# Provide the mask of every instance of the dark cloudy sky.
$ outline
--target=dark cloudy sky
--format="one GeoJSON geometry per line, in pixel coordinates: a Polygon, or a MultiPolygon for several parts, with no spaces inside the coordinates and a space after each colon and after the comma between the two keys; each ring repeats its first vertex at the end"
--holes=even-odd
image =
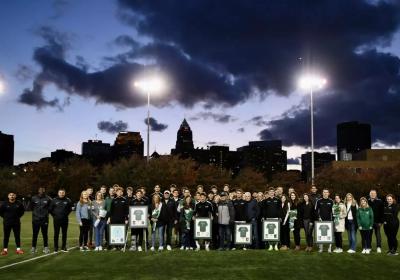
{"type": "Polygon", "coordinates": [[[130,0],[44,1],[0,1],[0,76],[6,83],[6,91],[0,98],[0,131],[15,135],[16,163],[40,159],[59,147],[80,153],[82,141],[95,138],[112,143],[118,130],[140,131],[145,138],[146,124],[146,96],[130,87],[131,81],[149,73],[162,73],[168,82],[168,91],[152,97],[151,149],[166,154],[175,145],[177,129],[185,116],[193,130],[195,146],[204,147],[210,144],[229,144],[232,150],[245,144],[249,141],[261,139],[282,139],[289,158],[296,158],[309,147],[309,123],[308,96],[297,89],[296,81],[301,73],[311,70],[326,75],[329,85],[315,96],[315,114],[316,144],[320,150],[334,150],[336,142],[335,127],[338,122],[355,120],[372,123],[374,146],[391,147],[400,145],[400,31],[400,0],[287,0],[265,1],[233,0],[225,1],[203,0],[138,1],[130,0]]]}

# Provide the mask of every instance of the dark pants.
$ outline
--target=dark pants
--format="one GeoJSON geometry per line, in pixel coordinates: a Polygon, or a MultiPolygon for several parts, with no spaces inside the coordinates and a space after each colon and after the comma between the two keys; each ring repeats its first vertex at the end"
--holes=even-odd
{"type": "Polygon", "coordinates": [[[218,225],[219,233],[219,242],[220,240],[219,248],[223,249],[227,248],[228,249],[233,248],[231,245],[231,239],[232,241],[231,232],[231,225],[224,225],[220,224],[218,225]]]}
{"type": "Polygon", "coordinates": [[[307,219],[305,220],[303,220],[303,224],[305,233],[306,241],[308,247],[313,247],[313,224],[311,220],[307,219]]]}
{"type": "Polygon", "coordinates": [[[191,229],[185,229],[181,231],[182,233],[182,246],[184,246],[186,248],[195,247],[194,242],[195,244],[193,237],[194,236],[193,227],[189,228],[191,229]]]}
{"type": "Polygon", "coordinates": [[[343,245],[341,244],[343,243],[342,238],[342,232],[335,232],[334,234],[335,240],[335,244],[336,248],[338,248],[342,249],[343,245]]]}
{"type": "Polygon", "coordinates": [[[166,245],[170,245],[171,247],[172,235],[172,231],[174,227],[174,222],[169,222],[165,225],[164,229],[165,228],[166,241],[166,245]]]}
{"type": "Polygon", "coordinates": [[[105,246],[109,248],[109,228],[107,224],[105,227],[105,246]]]}
{"type": "Polygon", "coordinates": [[[360,230],[360,232],[362,239],[362,248],[365,249],[371,249],[372,246],[371,245],[372,230],[360,230]]]}
{"type": "Polygon", "coordinates": [[[147,229],[139,228],[135,229],[137,228],[133,229],[131,229],[131,236],[135,236],[136,240],[136,245],[138,246],[142,246],[143,244],[143,240],[144,236],[143,232],[147,229]]]}
{"type": "Polygon", "coordinates": [[[252,246],[254,249],[258,249],[259,247],[259,239],[258,228],[258,224],[256,219],[254,219],[250,222],[252,226],[252,234],[253,238],[252,242],[252,246]]]}
{"type": "Polygon", "coordinates": [[[300,228],[296,227],[298,228],[295,227],[293,231],[294,240],[295,246],[300,246],[300,228]]]}
{"type": "Polygon", "coordinates": [[[60,231],[61,228],[62,238],[62,249],[66,249],[67,236],[68,226],[68,220],[62,221],[64,220],[53,220],[54,226],[54,250],[57,251],[59,247],[58,248],[58,244],[60,231]]]}
{"type": "Polygon", "coordinates": [[[3,223],[4,231],[3,248],[8,248],[9,238],[11,233],[11,229],[13,231],[16,244],[16,247],[19,248],[21,247],[20,237],[21,225],[20,223],[16,224],[11,224],[11,225],[3,223]]]}
{"type": "Polygon", "coordinates": [[[32,224],[33,233],[32,242],[32,247],[36,247],[37,245],[37,241],[39,233],[40,229],[41,230],[43,239],[44,247],[48,247],[48,221],[33,221],[32,224]]]}
{"type": "Polygon", "coordinates": [[[90,220],[86,219],[82,219],[81,222],[82,222],[82,226],[80,226],[79,242],[79,246],[82,247],[82,246],[86,246],[88,241],[88,236],[91,225],[91,224],[90,220]]]}
{"type": "Polygon", "coordinates": [[[212,230],[212,242],[211,247],[215,249],[219,247],[219,230],[218,223],[213,223],[212,230]]]}
{"type": "Polygon", "coordinates": [[[399,229],[399,223],[394,223],[396,224],[388,224],[384,225],[384,231],[387,237],[388,247],[389,247],[389,251],[394,252],[398,251],[397,250],[398,244],[397,237],[397,233],[399,229]]]}
{"type": "Polygon", "coordinates": [[[376,239],[376,243],[377,247],[381,248],[381,227],[378,223],[374,223],[373,228],[373,229],[375,233],[376,239]]]}
{"type": "Polygon", "coordinates": [[[90,220],[90,225],[88,233],[88,240],[87,244],[88,246],[92,246],[93,244],[93,238],[94,228],[93,221],[90,220]]]}
{"type": "Polygon", "coordinates": [[[290,245],[290,232],[289,225],[287,222],[285,225],[281,224],[281,236],[280,238],[281,246],[285,246],[289,247],[290,245]]]}

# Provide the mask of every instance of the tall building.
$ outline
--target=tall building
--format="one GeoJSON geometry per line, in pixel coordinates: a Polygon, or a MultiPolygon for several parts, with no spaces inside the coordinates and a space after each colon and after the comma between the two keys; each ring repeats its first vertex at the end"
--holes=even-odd
{"type": "Polygon", "coordinates": [[[171,154],[176,155],[180,155],[183,157],[188,158],[186,157],[191,157],[194,149],[192,130],[186,120],[187,119],[184,119],[178,130],[177,135],[177,137],[175,149],[171,149],[171,154]]]}
{"type": "Polygon", "coordinates": [[[353,155],[363,150],[371,148],[371,125],[354,121],[352,122],[347,122],[341,123],[337,125],[337,155],[339,161],[344,160],[352,160],[353,155]]]}
{"type": "Polygon", "coordinates": [[[241,167],[252,167],[258,171],[262,172],[271,178],[272,174],[279,172],[286,171],[287,167],[287,152],[284,150],[282,150],[282,142],[279,140],[272,140],[268,141],[255,141],[249,142],[249,145],[238,148],[237,151],[241,153],[242,160],[241,167]]]}
{"type": "Polygon", "coordinates": [[[140,132],[120,132],[117,137],[114,144],[113,149],[114,157],[118,158],[123,157],[129,158],[130,157],[136,155],[140,157],[143,157],[144,153],[144,143],[140,134],[140,132]]]}
{"type": "MultiPolygon", "coordinates": [[[[314,164],[315,170],[316,170],[321,167],[333,161],[335,161],[335,155],[328,152],[323,153],[315,152],[314,153],[314,164]]],[[[301,155],[302,174],[303,180],[308,181],[311,179],[311,152],[307,152],[307,153],[301,155]]]]}
{"type": "Polygon", "coordinates": [[[0,166],[13,166],[14,164],[14,136],[5,134],[0,131],[0,166]]]}
{"type": "Polygon", "coordinates": [[[100,140],[88,140],[88,142],[83,142],[82,145],[82,156],[87,159],[91,161],[94,164],[103,164],[107,162],[111,161],[111,145],[108,143],[104,143],[100,140]]]}
{"type": "Polygon", "coordinates": [[[72,158],[79,157],[78,155],[71,151],[67,151],[63,149],[59,149],[51,153],[50,161],[58,165],[59,164],[63,163],[67,160],[72,158]]]}

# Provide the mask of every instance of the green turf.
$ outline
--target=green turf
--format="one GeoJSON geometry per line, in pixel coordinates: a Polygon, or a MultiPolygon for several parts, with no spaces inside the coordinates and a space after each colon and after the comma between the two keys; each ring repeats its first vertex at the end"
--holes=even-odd
{"type": "MultiPolygon", "coordinates": [[[[347,275],[353,279],[387,279],[393,277],[393,272],[398,271],[400,263],[400,257],[390,257],[385,254],[379,254],[363,255],[359,253],[352,255],[346,254],[310,253],[290,251],[286,252],[268,252],[264,250],[233,251],[225,252],[212,251],[208,252],[180,251],[175,249],[171,252],[154,253],[146,252],[81,252],[74,250],[67,253],[60,253],[5,269],[0,271],[1,279],[66,279],[208,279],[263,279],[267,278],[288,279],[302,278],[306,279],[312,277],[318,279],[345,279],[347,275]]],[[[14,254],[15,247],[12,237],[9,249],[11,253],[6,257],[0,257],[0,267],[34,257],[30,254],[31,230],[31,213],[27,213],[24,217],[22,223],[22,236],[23,248],[27,253],[21,257],[14,254]]],[[[77,245],[78,231],[78,226],[71,213],[68,242],[70,247],[77,245]]],[[[387,250],[386,239],[382,229],[383,245],[383,252],[387,250]]],[[[52,225],[50,222],[49,233],[51,246],[53,233],[52,225]]],[[[347,250],[347,235],[344,233],[344,249],[347,250]]],[[[42,251],[42,242],[39,236],[38,249],[42,251]]],[[[0,239],[4,236],[1,230],[0,239]]],[[[358,236],[358,244],[360,244],[360,236],[358,236]]]]}

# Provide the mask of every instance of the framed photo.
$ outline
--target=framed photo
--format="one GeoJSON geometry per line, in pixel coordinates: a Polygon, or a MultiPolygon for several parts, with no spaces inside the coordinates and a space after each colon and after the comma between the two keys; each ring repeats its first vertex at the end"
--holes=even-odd
{"type": "Polygon", "coordinates": [[[212,226],[211,219],[209,218],[195,218],[194,223],[194,239],[212,239],[212,226]]]}
{"type": "Polygon", "coordinates": [[[109,244],[112,245],[124,245],[126,241],[126,228],[125,224],[110,224],[109,227],[109,244]]]}
{"type": "Polygon", "coordinates": [[[130,228],[147,228],[148,226],[148,207],[146,206],[130,206],[129,211],[129,220],[130,228]]]}
{"type": "Polygon", "coordinates": [[[334,243],[334,226],[332,221],[316,221],[315,224],[315,243],[318,244],[330,244],[334,243]]]}
{"type": "Polygon", "coordinates": [[[262,234],[262,240],[264,241],[279,242],[280,240],[280,223],[279,219],[267,219],[263,221],[262,234]]]}
{"type": "Polygon", "coordinates": [[[234,243],[240,245],[251,245],[252,243],[252,225],[248,223],[235,223],[234,232],[234,243]]]}

